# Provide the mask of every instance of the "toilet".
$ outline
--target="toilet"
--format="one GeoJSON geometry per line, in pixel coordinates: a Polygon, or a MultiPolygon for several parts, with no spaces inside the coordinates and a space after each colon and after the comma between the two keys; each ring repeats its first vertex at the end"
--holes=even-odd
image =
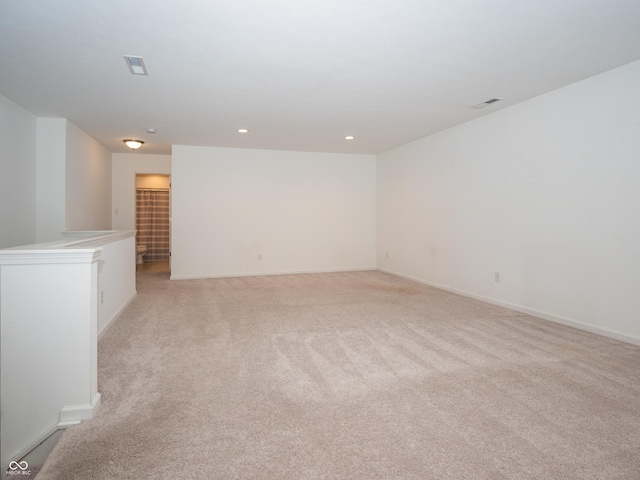
{"type": "Polygon", "coordinates": [[[147,253],[147,246],[145,245],[137,245],[137,251],[136,249],[137,256],[136,263],[139,264],[143,264],[144,262],[143,256],[147,253]]]}

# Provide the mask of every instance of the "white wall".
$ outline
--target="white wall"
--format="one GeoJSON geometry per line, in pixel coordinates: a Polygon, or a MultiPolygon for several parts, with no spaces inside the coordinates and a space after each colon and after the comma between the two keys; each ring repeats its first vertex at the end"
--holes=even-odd
{"type": "Polygon", "coordinates": [[[67,137],[66,139],[67,120],[62,118],[37,118],[38,129],[37,140],[37,190],[36,194],[37,212],[37,242],[46,242],[62,238],[61,234],[66,228],[65,218],[66,214],[65,197],[67,137]]]}
{"type": "Polygon", "coordinates": [[[184,278],[364,269],[375,268],[375,156],[273,151],[185,146],[173,146],[172,171],[172,201],[173,219],[172,242],[172,278],[184,278]]]}
{"type": "Polygon", "coordinates": [[[67,121],[66,136],[66,182],[65,187],[66,209],[66,230],[111,230],[111,153],[104,147],[73,124],[67,121]]]}
{"type": "Polygon", "coordinates": [[[97,392],[97,267],[95,250],[61,249],[46,254],[36,251],[0,251],[0,313],[1,317],[2,371],[0,386],[2,402],[1,463],[4,467],[12,460],[17,460],[34,448],[64,422],[71,421],[75,423],[92,416],[100,398],[97,392]]]}
{"type": "Polygon", "coordinates": [[[111,154],[105,148],[66,119],[60,118],[37,118],[37,170],[35,174],[37,189],[35,194],[37,209],[37,242],[45,242],[61,239],[63,230],[111,230],[111,154]]]}
{"type": "MultiPolygon", "coordinates": [[[[102,245],[103,250],[98,262],[98,339],[102,336],[136,296],[136,265],[134,260],[135,244],[135,234],[131,231],[130,236],[102,245]]],[[[122,236],[127,231],[122,231],[122,236]]]]}
{"type": "Polygon", "coordinates": [[[640,343],[640,303],[637,296],[640,283],[640,100],[640,62],[636,62],[379,155],[378,168],[377,262],[380,268],[539,315],[543,317],[640,343]],[[495,271],[502,275],[499,283],[494,280],[495,271]]]}
{"type": "Polygon", "coordinates": [[[1,465],[20,458],[47,438],[53,431],[92,417],[100,402],[97,381],[97,349],[98,337],[135,297],[134,231],[113,232],[75,232],[65,234],[66,240],[9,249],[0,249],[0,281],[1,353],[2,373],[0,384],[2,402],[1,465]]]}
{"type": "Polygon", "coordinates": [[[36,242],[36,142],[37,132],[36,117],[4,96],[0,95],[0,248],[9,247],[36,242]]]}
{"type": "Polygon", "coordinates": [[[115,230],[135,230],[135,180],[136,174],[171,174],[171,155],[149,155],[137,153],[129,154],[112,154],[112,225],[115,230]]]}

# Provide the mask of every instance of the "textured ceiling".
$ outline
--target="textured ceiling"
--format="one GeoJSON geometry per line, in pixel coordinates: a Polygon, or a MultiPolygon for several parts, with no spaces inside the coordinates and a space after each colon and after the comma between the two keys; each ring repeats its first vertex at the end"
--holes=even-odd
{"type": "Polygon", "coordinates": [[[141,153],[170,153],[172,144],[351,153],[378,153],[621,65],[640,59],[640,0],[268,0],[190,0],[81,2],[76,0],[0,0],[0,93],[38,116],[66,117],[113,152],[128,152],[121,139],[135,137],[146,141],[141,153]],[[122,55],[143,56],[149,76],[131,76],[122,55]],[[469,107],[496,96],[505,100],[478,111],[469,107]],[[148,126],[158,129],[156,134],[145,133],[148,126]],[[236,133],[241,126],[250,130],[248,134],[236,133]],[[345,135],[354,135],[356,140],[344,141],[345,135]]]}

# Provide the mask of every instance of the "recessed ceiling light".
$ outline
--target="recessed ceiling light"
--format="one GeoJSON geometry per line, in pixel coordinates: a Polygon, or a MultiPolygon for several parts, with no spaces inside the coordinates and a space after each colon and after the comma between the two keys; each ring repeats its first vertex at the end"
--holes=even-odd
{"type": "Polygon", "coordinates": [[[352,140],[356,137],[350,135],[349,136],[345,136],[345,140],[352,140]]]}
{"type": "Polygon", "coordinates": [[[245,128],[241,128],[236,131],[239,133],[248,133],[249,131],[249,130],[245,128]]]}
{"type": "Polygon", "coordinates": [[[143,58],[138,56],[134,56],[124,55],[124,58],[131,73],[137,75],[148,75],[144,62],[143,58]]]}
{"type": "Polygon", "coordinates": [[[147,133],[151,134],[155,134],[156,133],[156,129],[151,127],[146,129],[147,133]]]}

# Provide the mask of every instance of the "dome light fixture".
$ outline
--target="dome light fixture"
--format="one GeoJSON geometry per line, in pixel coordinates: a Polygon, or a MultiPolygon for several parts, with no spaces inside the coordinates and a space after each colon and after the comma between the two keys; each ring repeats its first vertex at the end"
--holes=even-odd
{"type": "Polygon", "coordinates": [[[144,143],[145,142],[141,140],[129,139],[122,140],[130,149],[135,150],[139,149],[144,143]]]}

